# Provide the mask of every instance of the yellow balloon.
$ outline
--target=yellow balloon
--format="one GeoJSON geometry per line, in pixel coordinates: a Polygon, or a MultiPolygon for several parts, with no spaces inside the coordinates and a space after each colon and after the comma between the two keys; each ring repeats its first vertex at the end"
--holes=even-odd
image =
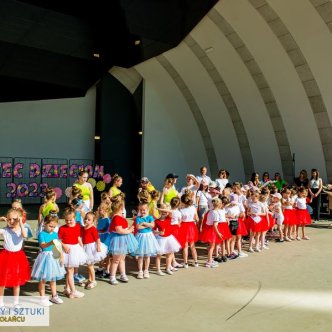
{"type": "Polygon", "coordinates": [[[106,186],[104,182],[102,181],[98,181],[96,185],[97,190],[100,191],[104,191],[106,186]]]}
{"type": "Polygon", "coordinates": [[[89,178],[88,181],[94,189],[95,185],[96,187],[96,180],[93,178],[89,178]]]}

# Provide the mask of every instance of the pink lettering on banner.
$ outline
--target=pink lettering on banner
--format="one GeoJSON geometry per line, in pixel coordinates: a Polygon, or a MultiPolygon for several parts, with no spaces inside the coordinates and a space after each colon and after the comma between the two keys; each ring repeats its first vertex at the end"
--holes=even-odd
{"type": "Polygon", "coordinates": [[[85,167],[85,171],[87,171],[89,175],[90,178],[93,174],[93,169],[92,165],[86,165],[85,167]]]}
{"type": "Polygon", "coordinates": [[[4,178],[9,178],[11,177],[12,169],[12,163],[3,163],[1,164],[2,168],[2,172],[1,177],[4,178]]]}
{"type": "Polygon", "coordinates": [[[99,165],[95,165],[94,173],[93,174],[93,178],[102,178],[104,175],[104,166],[99,165]]]}
{"type": "Polygon", "coordinates": [[[60,178],[67,178],[68,174],[67,175],[68,165],[64,164],[60,166],[60,178]]]}
{"type": "Polygon", "coordinates": [[[49,164],[45,164],[43,165],[42,166],[42,178],[47,178],[48,176],[49,171],[51,167],[51,165],[49,164]]]}
{"type": "Polygon", "coordinates": [[[75,178],[78,176],[78,171],[79,173],[78,165],[76,164],[74,164],[70,166],[69,175],[70,177],[75,178]]]}
{"type": "Polygon", "coordinates": [[[40,166],[38,164],[34,163],[30,163],[30,168],[29,177],[32,178],[38,177],[40,174],[40,166]]]}
{"type": "Polygon", "coordinates": [[[24,164],[22,163],[17,163],[16,165],[15,163],[13,170],[13,174],[15,178],[21,178],[23,177],[23,173],[22,175],[21,171],[24,167],[24,164]]]}
{"type": "Polygon", "coordinates": [[[59,173],[60,165],[54,164],[44,164],[42,168],[42,178],[59,178],[60,174],[59,173]]]}
{"type": "Polygon", "coordinates": [[[24,183],[21,183],[17,185],[17,196],[20,197],[24,197],[28,196],[29,192],[29,190],[28,185],[24,183]]]}

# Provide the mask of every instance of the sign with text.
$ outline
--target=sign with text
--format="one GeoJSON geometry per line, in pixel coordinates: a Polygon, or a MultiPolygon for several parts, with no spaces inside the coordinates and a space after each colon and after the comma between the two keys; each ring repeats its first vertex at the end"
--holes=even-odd
{"type": "Polygon", "coordinates": [[[95,165],[92,160],[77,160],[55,159],[18,158],[0,158],[0,204],[4,204],[9,203],[12,199],[17,198],[23,199],[27,203],[40,203],[48,187],[57,188],[59,202],[65,202],[66,198],[62,195],[67,187],[72,185],[76,180],[80,171],[84,170],[88,172],[90,178],[98,179],[104,177],[104,166],[100,165],[95,165]]]}

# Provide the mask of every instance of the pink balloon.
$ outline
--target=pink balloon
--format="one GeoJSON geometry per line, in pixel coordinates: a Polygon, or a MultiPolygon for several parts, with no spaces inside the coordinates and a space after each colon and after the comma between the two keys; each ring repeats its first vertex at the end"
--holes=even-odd
{"type": "Polygon", "coordinates": [[[103,177],[103,182],[107,184],[109,184],[111,181],[111,175],[109,174],[105,174],[103,177]]]}
{"type": "Polygon", "coordinates": [[[58,187],[55,187],[54,190],[56,194],[56,199],[60,199],[62,195],[62,189],[58,187]]]}

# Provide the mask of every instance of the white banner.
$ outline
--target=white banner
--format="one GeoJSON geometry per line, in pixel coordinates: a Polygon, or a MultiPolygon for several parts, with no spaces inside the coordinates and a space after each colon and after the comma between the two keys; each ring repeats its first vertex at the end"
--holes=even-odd
{"type": "Polygon", "coordinates": [[[48,303],[48,296],[43,297],[37,296],[22,296],[18,297],[10,296],[5,296],[2,298],[0,298],[0,327],[3,326],[49,326],[49,306],[45,305],[48,303]]]}

